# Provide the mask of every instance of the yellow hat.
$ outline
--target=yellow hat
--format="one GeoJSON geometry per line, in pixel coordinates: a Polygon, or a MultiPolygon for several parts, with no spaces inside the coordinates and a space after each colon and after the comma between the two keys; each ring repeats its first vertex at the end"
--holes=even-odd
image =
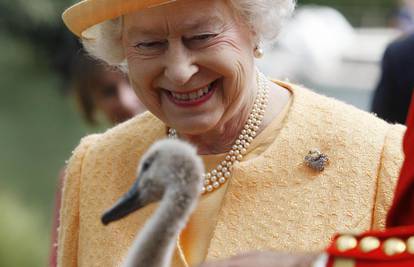
{"type": "Polygon", "coordinates": [[[166,4],[171,2],[175,2],[177,0],[84,0],[66,9],[62,16],[64,22],[69,29],[71,31],[78,36],[81,36],[83,31],[84,31],[90,27],[109,19],[113,19],[128,13],[158,6],[166,4]]]}

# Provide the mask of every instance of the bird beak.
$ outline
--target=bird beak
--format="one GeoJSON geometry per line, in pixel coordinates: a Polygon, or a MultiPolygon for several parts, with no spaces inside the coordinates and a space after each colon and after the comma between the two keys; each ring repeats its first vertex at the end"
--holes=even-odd
{"type": "Polygon", "coordinates": [[[118,201],[115,205],[103,214],[101,220],[104,225],[107,225],[112,222],[120,219],[139,209],[144,206],[140,201],[139,195],[138,184],[140,177],[138,178],[130,190],[122,197],[118,201]]]}

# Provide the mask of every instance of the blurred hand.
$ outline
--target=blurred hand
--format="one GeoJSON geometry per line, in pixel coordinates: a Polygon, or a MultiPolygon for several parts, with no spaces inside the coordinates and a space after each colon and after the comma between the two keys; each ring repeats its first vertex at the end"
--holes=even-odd
{"type": "Polygon", "coordinates": [[[293,254],[273,252],[249,252],[251,253],[241,254],[224,260],[212,262],[205,263],[198,267],[311,267],[313,263],[317,258],[320,254],[293,254]]]}

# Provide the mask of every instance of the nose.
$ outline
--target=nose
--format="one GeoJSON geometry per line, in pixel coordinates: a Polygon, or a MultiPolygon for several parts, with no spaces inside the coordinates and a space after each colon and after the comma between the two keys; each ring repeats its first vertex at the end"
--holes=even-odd
{"type": "Polygon", "coordinates": [[[181,43],[170,44],[167,53],[167,58],[166,58],[164,74],[167,79],[175,86],[181,86],[187,83],[191,78],[195,74],[199,71],[199,67],[195,64],[191,56],[191,52],[181,43]]]}

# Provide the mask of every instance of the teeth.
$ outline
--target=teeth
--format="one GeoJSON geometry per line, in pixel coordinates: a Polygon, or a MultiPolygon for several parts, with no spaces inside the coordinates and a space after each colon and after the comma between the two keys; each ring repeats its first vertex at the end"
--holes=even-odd
{"type": "Polygon", "coordinates": [[[191,94],[190,92],[189,98],[191,99],[195,99],[197,96],[198,95],[197,92],[192,92],[191,94]]]}
{"type": "Polygon", "coordinates": [[[181,93],[171,92],[172,95],[175,99],[180,100],[185,100],[183,101],[190,100],[194,100],[199,98],[208,93],[211,88],[212,88],[212,84],[209,85],[194,92],[188,93],[181,93]]]}

